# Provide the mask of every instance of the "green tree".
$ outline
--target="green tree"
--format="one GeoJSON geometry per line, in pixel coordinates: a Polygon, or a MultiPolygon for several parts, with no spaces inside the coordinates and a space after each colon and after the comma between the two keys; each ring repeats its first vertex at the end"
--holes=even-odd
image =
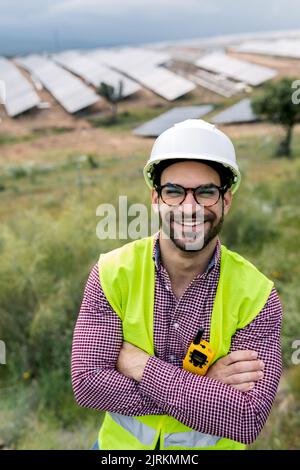
{"type": "Polygon", "coordinates": [[[123,98],[123,82],[124,81],[120,80],[117,88],[104,82],[101,82],[97,90],[97,93],[106,99],[111,105],[111,120],[110,118],[111,123],[115,123],[117,120],[117,115],[118,105],[119,101],[123,98]]]}
{"type": "Polygon", "coordinates": [[[293,127],[298,122],[300,122],[300,106],[295,97],[298,93],[293,84],[297,81],[291,78],[286,77],[274,82],[269,82],[262,87],[258,93],[253,96],[251,103],[253,111],[256,115],[265,119],[273,123],[281,124],[285,130],[285,135],[278,147],[276,152],[276,156],[286,156],[291,157],[291,147],[293,127]]]}

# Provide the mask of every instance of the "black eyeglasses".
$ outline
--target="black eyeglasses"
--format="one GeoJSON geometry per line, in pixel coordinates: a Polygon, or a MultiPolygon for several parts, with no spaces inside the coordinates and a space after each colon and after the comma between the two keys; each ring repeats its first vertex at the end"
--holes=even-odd
{"type": "Polygon", "coordinates": [[[177,184],[168,183],[161,186],[155,186],[155,188],[161,198],[163,202],[170,206],[176,206],[182,204],[185,199],[188,192],[192,191],[195,201],[199,204],[203,206],[208,207],[215,205],[219,200],[221,196],[225,193],[227,189],[227,185],[222,186],[218,186],[213,184],[207,184],[201,185],[195,188],[186,188],[182,186],[177,184]]]}

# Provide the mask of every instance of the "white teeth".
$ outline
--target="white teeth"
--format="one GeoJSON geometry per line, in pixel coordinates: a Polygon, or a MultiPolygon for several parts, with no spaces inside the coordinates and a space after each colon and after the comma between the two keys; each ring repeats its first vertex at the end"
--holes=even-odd
{"type": "Polygon", "coordinates": [[[174,223],[178,224],[178,225],[191,227],[203,225],[206,222],[204,221],[200,221],[202,222],[196,221],[198,222],[193,221],[189,222],[184,220],[184,221],[181,222],[179,221],[174,220],[174,223]]]}
{"type": "Polygon", "coordinates": [[[202,225],[201,223],[197,224],[195,223],[182,223],[184,224],[179,224],[183,226],[194,227],[201,225],[202,225]]]}

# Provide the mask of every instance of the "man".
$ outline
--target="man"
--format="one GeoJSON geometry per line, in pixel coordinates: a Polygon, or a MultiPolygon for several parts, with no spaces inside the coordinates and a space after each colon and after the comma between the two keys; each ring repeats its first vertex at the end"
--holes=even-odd
{"type": "Polygon", "coordinates": [[[281,373],[280,329],[282,312],[280,302],[273,283],[242,257],[222,246],[218,236],[240,182],[240,175],[233,146],[228,136],[202,120],[188,120],[174,126],[161,134],[155,143],[144,173],[147,184],[152,188],[152,204],[159,209],[160,231],[155,236],[128,243],[118,249],[102,255],[90,273],[74,335],[72,365],[72,378],[75,397],[80,406],[106,411],[99,435],[98,446],[102,449],[241,449],[255,440],[265,423],[274,400],[281,373]],[[183,360],[200,327],[204,330],[204,337],[216,353],[205,376],[183,369],[183,360]]]}

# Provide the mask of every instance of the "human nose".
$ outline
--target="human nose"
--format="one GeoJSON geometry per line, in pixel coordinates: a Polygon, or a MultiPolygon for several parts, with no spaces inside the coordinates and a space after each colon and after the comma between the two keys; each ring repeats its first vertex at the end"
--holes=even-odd
{"type": "Polygon", "coordinates": [[[198,205],[197,204],[194,197],[193,190],[191,189],[187,189],[186,192],[186,196],[183,202],[183,204],[188,204],[194,206],[198,205]]]}

